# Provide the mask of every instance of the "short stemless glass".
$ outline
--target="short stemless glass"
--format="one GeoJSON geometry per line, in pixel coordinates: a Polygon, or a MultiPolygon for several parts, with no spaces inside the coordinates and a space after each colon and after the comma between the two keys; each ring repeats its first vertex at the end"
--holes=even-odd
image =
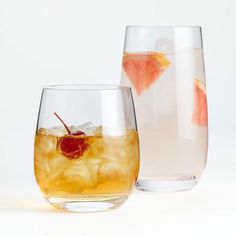
{"type": "Polygon", "coordinates": [[[35,140],[34,155],[34,167],[36,179],[41,191],[48,202],[54,206],[68,211],[83,212],[103,211],[115,208],[125,202],[134,187],[137,178],[139,167],[139,146],[135,115],[132,96],[130,88],[122,86],[102,85],[75,85],[65,86],[51,86],[44,88],[42,94],[35,140]]]}
{"type": "Polygon", "coordinates": [[[208,139],[208,128],[207,99],[205,81],[204,63],[202,41],[201,27],[141,26],[127,26],[123,59],[122,84],[131,86],[134,96],[134,100],[137,117],[137,121],[140,138],[141,165],[137,186],[141,190],[153,191],[158,190],[184,190],[191,189],[198,181],[205,167],[207,157],[208,139]]]}

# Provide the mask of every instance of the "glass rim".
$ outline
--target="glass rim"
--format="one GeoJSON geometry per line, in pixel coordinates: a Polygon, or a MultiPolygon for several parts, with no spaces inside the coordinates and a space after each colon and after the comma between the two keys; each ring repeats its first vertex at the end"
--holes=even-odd
{"type": "Polygon", "coordinates": [[[65,91],[96,91],[113,90],[131,90],[131,87],[127,86],[118,85],[112,84],[62,84],[60,85],[53,85],[43,86],[42,90],[46,90],[65,91]]]}
{"type": "Polygon", "coordinates": [[[182,28],[187,28],[191,29],[192,28],[196,28],[201,29],[202,27],[203,26],[195,25],[128,25],[127,24],[126,29],[133,28],[173,28],[171,29],[177,28],[181,29],[182,28]]]}

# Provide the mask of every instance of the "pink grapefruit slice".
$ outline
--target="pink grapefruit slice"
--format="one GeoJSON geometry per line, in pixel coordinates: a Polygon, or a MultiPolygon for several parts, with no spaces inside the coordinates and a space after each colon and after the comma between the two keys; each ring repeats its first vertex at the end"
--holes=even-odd
{"type": "Polygon", "coordinates": [[[154,52],[147,52],[143,53],[125,53],[123,57],[123,63],[122,65],[125,72],[132,85],[135,89],[137,93],[138,96],[142,94],[143,91],[149,89],[150,86],[159,78],[160,78],[161,73],[169,66],[169,62],[164,54],[162,54],[154,52]]]}
{"type": "Polygon", "coordinates": [[[207,100],[205,84],[201,81],[197,79],[195,79],[194,86],[194,102],[193,121],[196,125],[204,126],[208,126],[208,117],[207,104],[207,100]]]}

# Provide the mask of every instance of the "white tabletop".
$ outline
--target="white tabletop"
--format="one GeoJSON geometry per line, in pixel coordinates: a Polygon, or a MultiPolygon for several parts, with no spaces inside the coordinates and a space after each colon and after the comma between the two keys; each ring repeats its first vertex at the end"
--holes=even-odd
{"type": "Polygon", "coordinates": [[[45,202],[35,183],[1,183],[0,196],[0,235],[22,235],[26,236],[31,235],[37,236],[56,235],[113,235],[117,236],[130,235],[182,235],[180,236],[191,235],[236,235],[236,188],[235,179],[236,173],[235,169],[236,163],[233,158],[233,152],[219,149],[210,152],[208,166],[200,182],[195,188],[190,191],[169,193],[146,193],[135,190],[126,203],[118,209],[112,211],[99,213],[68,213],[55,210],[45,202]]]}

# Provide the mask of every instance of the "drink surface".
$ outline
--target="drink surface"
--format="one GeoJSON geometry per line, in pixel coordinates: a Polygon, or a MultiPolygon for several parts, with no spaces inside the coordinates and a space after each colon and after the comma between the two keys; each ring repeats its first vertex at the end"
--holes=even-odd
{"type": "Polygon", "coordinates": [[[198,178],[204,169],[206,163],[207,153],[207,143],[208,135],[207,127],[208,123],[207,112],[207,102],[204,71],[203,53],[202,49],[196,48],[184,48],[174,53],[140,52],[124,53],[123,60],[122,84],[132,87],[137,118],[140,142],[141,159],[140,178],[179,179],[186,176],[192,178],[198,178]]]}
{"type": "Polygon", "coordinates": [[[57,134],[56,129],[39,129],[35,137],[34,162],[35,175],[38,184],[46,197],[54,196],[65,197],[69,196],[76,197],[116,195],[128,195],[135,183],[138,174],[139,164],[139,156],[138,135],[135,130],[126,130],[123,135],[112,136],[104,134],[102,128],[96,134],[72,136],[57,134]],[[68,148],[76,148],[73,152],[69,152],[68,148]]]}

